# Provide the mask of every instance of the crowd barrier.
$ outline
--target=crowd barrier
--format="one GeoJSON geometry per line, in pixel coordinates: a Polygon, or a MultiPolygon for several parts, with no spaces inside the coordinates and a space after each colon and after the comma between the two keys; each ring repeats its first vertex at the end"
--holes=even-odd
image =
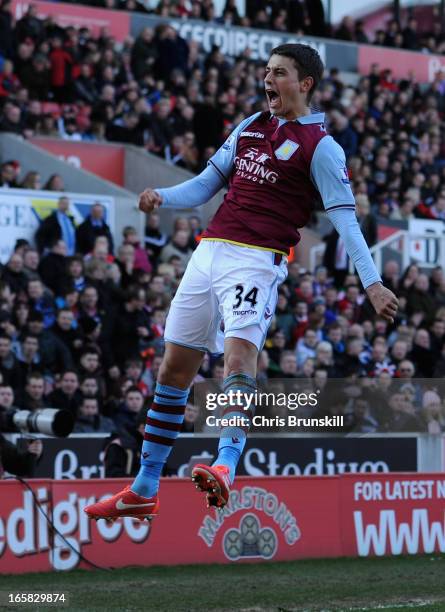
{"type": "Polygon", "coordinates": [[[389,473],[383,474],[348,474],[338,476],[266,477],[239,477],[230,495],[229,503],[222,512],[205,508],[203,495],[197,492],[188,479],[175,478],[163,479],[161,486],[161,515],[150,523],[126,518],[109,525],[104,521],[90,522],[84,512],[84,507],[121,489],[128,481],[120,479],[105,480],[29,480],[32,491],[19,481],[11,480],[0,481],[0,573],[20,573],[92,567],[81,557],[101,567],[168,565],[199,563],[218,563],[354,556],[358,557],[445,552],[445,474],[389,473]],[[36,504],[37,499],[61,535],[54,535],[36,504]]]}
{"type": "MultiPolygon", "coordinates": [[[[445,468],[444,458],[445,438],[423,434],[351,435],[340,437],[334,435],[288,434],[250,434],[238,468],[238,475],[255,477],[260,476],[331,475],[346,473],[402,472],[442,472],[445,468]]],[[[33,474],[35,478],[68,479],[105,478],[104,452],[109,436],[105,434],[72,434],[67,439],[42,436],[43,452],[33,474]]],[[[195,456],[212,459],[216,454],[218,443],[218,435],[194,434],[181,433],[167,462],[168,475],[187,476],[190,457],[195,456]]],[[[8,439],[26,449],[28,442],[19,434],[7,434],[8,439]]]]}

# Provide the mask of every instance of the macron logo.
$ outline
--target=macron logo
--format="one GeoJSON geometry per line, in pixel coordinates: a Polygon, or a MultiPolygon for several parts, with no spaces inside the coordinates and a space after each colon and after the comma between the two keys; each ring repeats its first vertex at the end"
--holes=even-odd
{"type": "Polygon", "coordinates": [[[243,131],[242,133],[241,131],[240,137],[249,137],[253,138],[264,139],[265,137],[263,133],[257,132],[243,131]]]}

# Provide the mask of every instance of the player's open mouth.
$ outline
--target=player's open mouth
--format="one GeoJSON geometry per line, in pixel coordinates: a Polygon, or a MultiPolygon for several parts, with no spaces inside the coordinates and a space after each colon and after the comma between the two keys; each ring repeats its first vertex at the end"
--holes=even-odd
{"type": "Polygon", "coordinates": [[[266,94],[268,99],[269,105],[270,108],[274,108],[278,106],[280,102],[280,97],[278,93],[275,90],[271,89],[266,89],[266,94]]]}

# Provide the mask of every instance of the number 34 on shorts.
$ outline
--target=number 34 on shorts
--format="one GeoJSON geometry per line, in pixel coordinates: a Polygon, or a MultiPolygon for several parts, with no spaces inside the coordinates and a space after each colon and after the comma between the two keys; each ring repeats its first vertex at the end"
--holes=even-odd
{"type": "Polygon", "coordinates": [[[224,338],[221,333],[221,323],[223,323],[225,337],[245,337],[254,343],[260,349],[276,307],[278,286],[287,277],[287,269],[285,257],[278,266],[274,264],[274,253],[216,241],[201,241],[188,266],[171,306],[165,329],[165,340],[215,353],[222,352],[224,338]],[[239,330],[255,328],[255,334],[246,336],[239,330]]]}

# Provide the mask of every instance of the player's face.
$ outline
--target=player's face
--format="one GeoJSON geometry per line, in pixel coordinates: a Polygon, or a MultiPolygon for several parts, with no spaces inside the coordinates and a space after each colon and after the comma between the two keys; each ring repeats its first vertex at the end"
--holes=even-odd
{"type": "Polygon", "coordinates": [[[264,81],[266,94],[270,112],[274,115],[287,119],[293,119],[300,115],[305,114],[307,106],[307,94],[313,83],[312,77],[307,77],[301,80],[294,62],[291,58],[278,55],[272,55],[268,62],[264,81]]]}

